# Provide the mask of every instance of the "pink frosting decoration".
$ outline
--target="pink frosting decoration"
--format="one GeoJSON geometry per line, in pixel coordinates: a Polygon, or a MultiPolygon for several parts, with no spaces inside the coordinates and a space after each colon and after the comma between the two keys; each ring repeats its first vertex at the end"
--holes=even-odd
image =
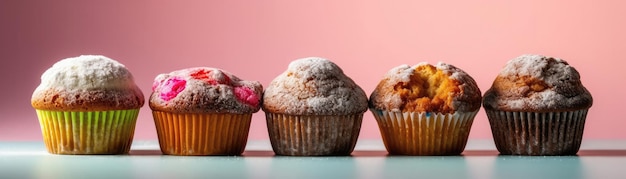
{"type": "Polygon", "coordinates": [[[160,95],[161,99],[168,101],[176,97],[179,93],[185,89],[186,81],[182,79],[175,77],[176,78],[171,78],[169,79],[163,84],[160,95]]]}
{"type": "Polygon", "coordinates": [[[239,86],[234,88],[234,93],[238,100],[242,102],[256,107],[259,103],[259,98],[252,89],[245,87],[239,86]]]}
{"type": "Polygon", "coordinates": [[[198,69],[200,70],[193,72],[189,75],[195,79],[207,81],[208,83],[213,85],[224,84],[228,85],[231,83],[231,79],[221,71],[217,70],[215,70],[220,72],[216,73],[212,72],[214,71],[207,71],[207,69],[198,69]],[[213,75],[220,75],[216,77],[215,79],[213,75]]]}

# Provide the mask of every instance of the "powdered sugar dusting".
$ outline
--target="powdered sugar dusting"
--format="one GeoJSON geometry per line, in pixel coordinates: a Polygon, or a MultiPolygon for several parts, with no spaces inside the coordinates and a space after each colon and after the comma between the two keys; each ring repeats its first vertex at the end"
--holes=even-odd
{"type": "Polygon", "coordinates": [[[383,79],[377,87],[370,96],[370,102],[372,106],[379,109],[383,109],[393,111],[400,112],[400,108],[404,103],[401,96],[397,93],[390,92],[397,83],[403,82],[407,83],[411,80],[410,78],[413,74],[417,66],[424,65],[420,63],[412,67],[406,64],[395,67],[390,70],[384,75],[383,79]]]}
{"type": "Polygon", "coordinates": [[[155,79],[153,87],[153,92],[150,98],[150,106],[153,110],[157,110],[173,112],[198,113],[210,112],[213,113],[250,113],[257,112],[260,108],[260,98],[262,95],[262,85],[257,81],[245,81],[221,69],[206,67],[195,67],[174,71],[170,73],[158,75],[155,79]]]}
{"type": "Polygon", "coordinates": [[[79,90],[102,89],[134,89],[136,86],[132,76],[125,66],[118,62],[105,56],[97,55],[82,55],[77,57],[69,58],[64,59],[56,63],[42,74],[41,78],[41,82],[36,91],[49,89],[66,90],[79,90]]]}
{"type": "Polygon", "coordinates": [[[434,66],[438,67],[436,68],[443,71],[452,79],[459,80],[468,80],[475,81],[471,78],[467,78],[470,77],[466,72],[452,65],[443,62],[439,62],[434,66]]]}
{"type": "Polygon", "coordinates": [[[474,110],[478,110],[480,107],[480,99],[476,105],[472,105],[475,98],[482,99],[481,92],[475,80],[471,76],[461,69],[449,64],[442,62],[437,62],[436,68],[446,73],[451,79],[456,80],[460,82],[459,87],[462,91],[461,94],[456,95],[452,103],[453,108],[459,111],[470,112],[474,110]]]}
{"type": "Polygon", "coordinates": [[[539,55],[523,55],[509,61],[502,70],[494,82],[490,90],[485,93],[484,107],[493,109],[521,111],[530,110],[564,110],[570,108],[587,108],[591,106],[592,102],[592,98],[590,94],[581,82],[579,73],[565,61],[561,59],[539,55]]]}
{"type": "Polygon", "coordinates": [[[561,59],[542,56],[543,55],[536,55],[526,54],[528,55],[523,55],[513,60],[510,60],[505,66],[500,73],[499,76],[529,76],[535,78],[543,79],[546,83],[551,84],[557,83],[559,81],[570,78],[570,77],[579,78],[578,72],[574,69],[566,62],[561,59]]]}
{"type": "Polygon", "coordinates": [[[337,65],[330,61],[322,58],[314,57],[309,57],[296,60],[290,63],[287,70],[275,78],[264,92],[263,101],[263,110],[271,112],[298,115],[339,115],[361,113],[367,111],[367,98],[364,92],[353,80],[346,76],[343,72],[337,65]]]}

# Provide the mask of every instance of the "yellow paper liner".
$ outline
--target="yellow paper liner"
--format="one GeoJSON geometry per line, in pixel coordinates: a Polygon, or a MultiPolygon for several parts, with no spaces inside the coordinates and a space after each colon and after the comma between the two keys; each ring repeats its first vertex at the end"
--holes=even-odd
{"type": "Polygon", "coordinates": [[[174,113],[157,111],[153,111],[153,115],[155,123],[161,150],[164,154],[173,155],[239,155],[243,153],[246,145],[251,121],[252,113],[248,114],[196,114],[174,113]]]}
{"type": "Polygon", "coordinates": [[[420,112],[399,112],[383,111],[375,109],[370,109],[376,118],[387,151],[392,155],[458,155],[462,153],[465,147],[474,118],[478,111],[472,112],[457,112],[450,114],[444,114],[420,112]]]}
{"type": "Polygon", "coordinates": [[[300,156],[321,156],[350,155],[354,148],[357,141],[362,121],[363,113],[351,115],[291,115],[266,112],[266,120],[271,143],[273,150],[277,155],[300,156]]]}
{"type": "Polygon", "coordinates": [[[489,121],[496,146],[500,154],[507,155],[575,155],[579,150],[582,139],[585,121],[588,109],[581,110],[558,112],[512,112],[492,110],[486,110],[489,121]]]}
{"type": "Polygon", "coordinates": [[[39,120],[45,145],[49,153],[56,154],[125,154],[129,152],[133,138],[136,121],[138,115],[139,109],[132,109],[128,110],[97,111],[85,112],[68,112],[58,111],[36,110],[39,120]]]}

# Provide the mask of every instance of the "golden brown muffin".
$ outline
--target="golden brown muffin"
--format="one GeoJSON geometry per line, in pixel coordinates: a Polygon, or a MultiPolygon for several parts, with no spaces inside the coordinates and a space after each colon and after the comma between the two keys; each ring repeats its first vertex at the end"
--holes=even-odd
{"type": "Polygon", "coordinates": [[[459,155],[464,149],[473,120],[480,107],[481,98],[480,91],[475,82],[467,73],[451,65],[440,62],[434,66],[427,63],[421,63],[414,66],[402,65],[390,70],[380,82],[370,97],[369,106],[378,123],[385,146],[390,154],[409,155],[459,155]]]}
{"type": "Polygon", "coordinates": [[[483,104],[488,117],[497,149],[502,154],[525,155],[575,155],[579,149],[582,138],[587,112],[591,106],[593,100],[588,90],[581,84],[579,72],[565,61],[557,58],[538,55],[522,55],[508,62],[494,81],[493,85],[485,94],[483,104]]]}

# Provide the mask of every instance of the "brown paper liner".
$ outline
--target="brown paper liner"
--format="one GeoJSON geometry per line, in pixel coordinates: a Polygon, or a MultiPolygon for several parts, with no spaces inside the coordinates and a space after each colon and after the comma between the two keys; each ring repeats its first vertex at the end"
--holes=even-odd
{"type": "Polygon", "coordinates": [[[495,144],[500,154],[509,155],[575,155],[579,150],[582,139],[585,121],[588,109],[581,110],[560,112],[512,112],[492,110],[486,110],[487,115],[490,123],[495,144]]]}
{"type": "Polygon", "coordinates": [[[270,140],[274,152],[278,155],[301,156],[329,156],[350,155],[354,148],[360,131],[363,113],[352,115],[291,115],[266,112],[266,118],[270,140]]]}
{"type": "Polygon", "coordinates": [[[370,109],[377,120],[386,149],[392,155],[458,155],[463,152],[467,141],[473,120],[478,111],[472,112],[456,112],[452,114],[443,114],[420,112],[399,112],[383,111],[375,109],[370,109]]]}
{"type": "Polygon", "coordinates": [[[129,152],[132,143],[136,121],[138,115],[139,109],[132,109],[128,110],[97,111],[81,112],[71,112],[40,110],[36,110],[39,120],[45,145],[49,153],[56,154],[125,154],[129,152]]]}
{"type": "Polygon", "coordinates": [[[153,115],[155,123],[161,150],[164,154],[173,155],[239,155],[243,153],[247,142],[252,114],[234,114],[220,113],[216,114],[212,113],[198,114],[173,113],[157,111],[153,111],[153,115]]]}

